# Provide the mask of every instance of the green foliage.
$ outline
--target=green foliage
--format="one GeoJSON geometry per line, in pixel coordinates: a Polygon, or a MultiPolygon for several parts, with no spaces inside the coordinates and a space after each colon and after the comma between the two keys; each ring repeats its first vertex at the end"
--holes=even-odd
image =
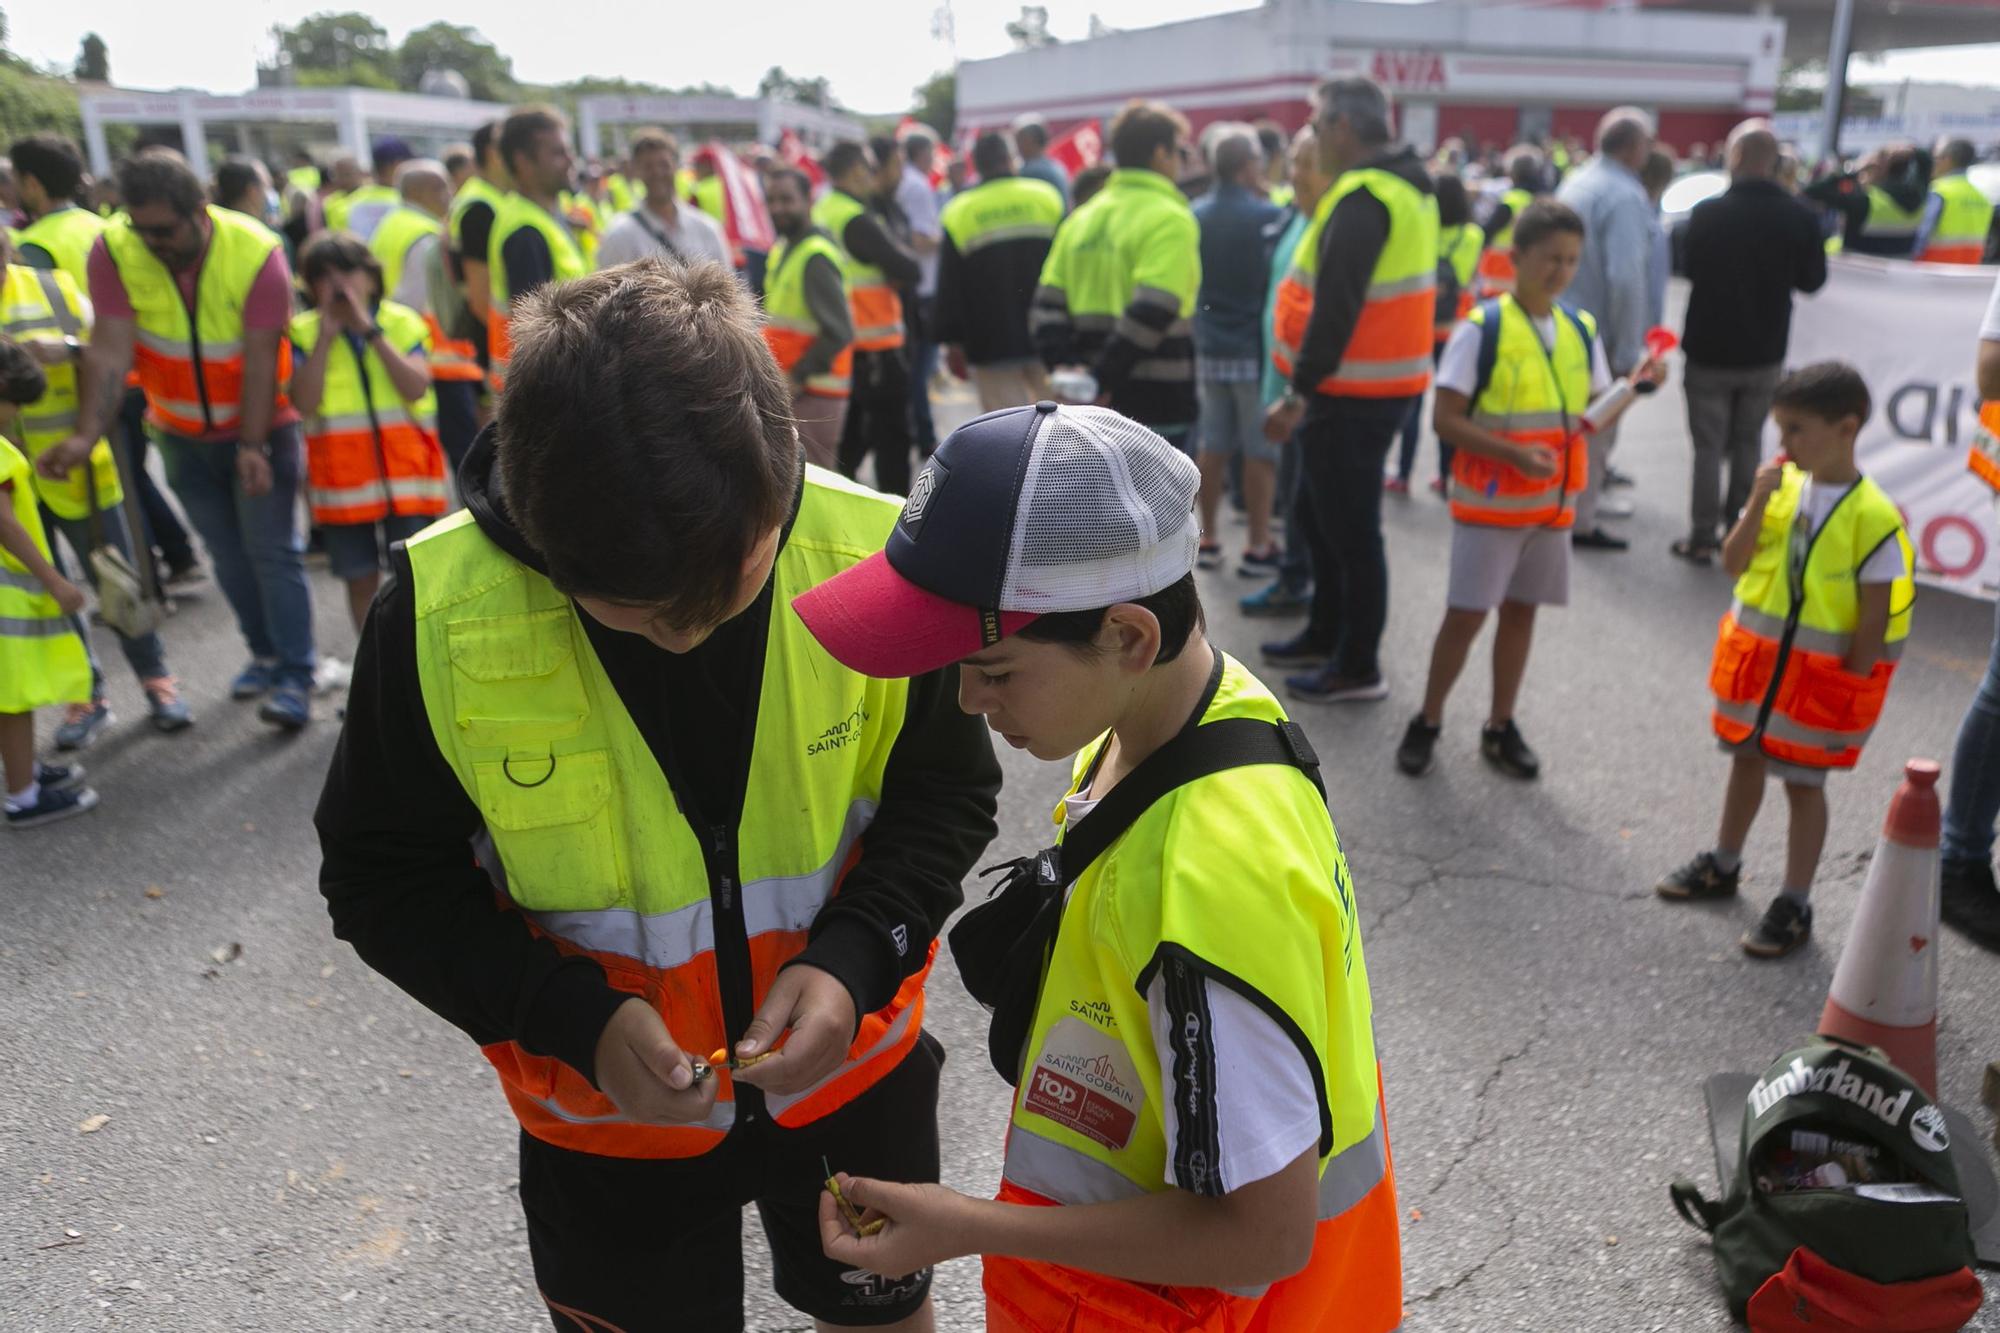
{"type": "Polygon", "coordinates": [[[772,66],[759,81],[757,96],[789,100],[800,104],[832,109],[844,109],[841,103],[831,94],[829,82],[825,77],[801,78],[790,75],[780,66],[772,66]]]}
{"type": "Polygon", "coordinates": [[[392,64],[399,86],[415,91],[429,69],[450,69],[465,77],[473,99],[491,101],[512,101],[519,93],[511,61],[471,26],[438,21],[408,33],[396,53],[392,64]]]}
{"type": "Polygon", "coordinates": [[[1049,9],[1043,5],[1023,5],[1021,9],[1019,19],[1006,23],[1005,30],[1016,50],[1030,50],[1058,44],[1060,40],[1049,31],[1049,9]]]}
{"type": "Polygon", "coordinates": [[[948,70],[935,74],[923,84],[914,89],[911,113],[916,119],[938,131],[945,143],[951,143],[955,130],[956,104],[956,72],[948,70]]]}
{"type": "Polygon", "coordinates": [[[96,32],[89,32],[81,40],[79,54],[74,71],[76,79],[83,81],[110,82],[110,72],[107,43],[96,32]]]}
{"type": "Polygon", "coordinates": [[[32,133],[53,131],[80,143],[82,133],[80,109],[74,85],[64,81],[47,78],[12,67],[0,67],[0,145],[32,133]]]}
{"type": "Polygon", "coordinates": [[[294,84],[301,87],[358,87],[397,91],[399,83],[371,61],[359,61],[339,70],[302,69],[295,71],[294,84]]]}
{"type": "MultiPolygon", "coordinates": [[[[379,80],[387,77],[382,71],[393,63],[394,53],[387,31],[366,15],[356,12],[321,12],[291,26],[277,25],[271,30],[277,46],[276,66],[282,80],[309,86],[332,86],[356,81],[352,75],[359,69],[379,80]],[[339,75],[336,79],[307,78],[310,73],[339,75]]],[[[369,83],[361,86],[395,87],[394,81],[369,83]]]]}

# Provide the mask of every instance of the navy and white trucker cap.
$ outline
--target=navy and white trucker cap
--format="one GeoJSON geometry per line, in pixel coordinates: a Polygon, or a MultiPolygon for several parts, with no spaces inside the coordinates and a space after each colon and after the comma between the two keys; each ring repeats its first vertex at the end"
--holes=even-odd
{"type": "Polygon", "coordinates": [[[841,663],[868,676],[899,679],[935,670],[992,646],[1045,614],[1087,610],[1136,600],[1171,586],[1194,568],[1200,528],[1194,507],[1200,476],[1192,460],[1158,434],[1109,409],[1042,403],[985,414],[954,431],[924,465],[884,550],[793,600],[807,629],[841,663]]]}

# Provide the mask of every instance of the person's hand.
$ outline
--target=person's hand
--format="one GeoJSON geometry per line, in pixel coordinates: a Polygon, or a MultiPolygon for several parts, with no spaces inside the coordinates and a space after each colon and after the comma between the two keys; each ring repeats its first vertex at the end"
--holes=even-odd
{"type": "Polygon", "coordinates": [[[963,1240],[965,1218],[976,1202],[939,1184],[906,1184],[840,1175],[836,1174],[843,1196],[861,1213],[864,1223],[886,1217],[886,1225],[873,1235],[858,1236],[830,1191],[822,1191],[819,1202],[819,1221],[823,1252],[829,1258],[851,1267],[898,1279],[974,1251],[963,1240]]]}
{"type": "Polygon", "coordinates": [[[1288,395],[1269,408],[1264,416],[1263,435],[1268,442],[1281,444],[1293,434],[1304,414],[1304,401],[1295,395],[1288,395]]]}
{"type": "Polygon", "coordinates": [[[1539,480],[1552,478],[1557,475],[1560,465],[1558,452],[1547,445],[1529,443],[1516,446],[1511,464],[1528,479],[1539,480]]]}
{"type": "Polygon", "coordinates": [[[238,483],[245,497],[252,498],[263,496],[272,490],[274,481],[271,463],[263,448],[238,444],[236,451],[236,470],[238,483]]]}
{"type": "Polygon", "coordinates": [[[68,364],[72,361],[72,352],[68,343],[62,341],[40,340],[23,340],[22,345],[36,362],[45,367],[53,367],[68,364]]]}
{"type": "Polygon", "coordinates": [[[691,1060],[677,1045],[651,1004],[636,995],[614,1010],[595,1047],[594,1066],[597,1086],[629,1120],[666,1125],[697,1123],[706,1119],[714,1107],[719,1079],[712,1077],[696,1083],[691,1060]]]}
{"type": "Polygon", "coordinates": [[[1656,389],[1666,382],[1668,375],[1667,365],[1661,357],[1649,356],[1633,371],[1632,378],[1634,385],[1648,385],[1652,389],[1656,389]]]}
{"type": "Polygon", "coordinates": [[[56,575],[53,582],[47,585],[47,590],[65,615],[75,615],[81,612],[85,605],[86,600],[84,592],[75,584],[60,575],[56,575]]]}
{"type": "Polygon", "coordinates": [[[945,348],[945,361],[948,372],[956,379],[963,381],[971,379],[970,369],[962,346],[953,343],[945,348]]]}
{"type": "Polygon", "coordinates": [[[769,1058],[735,1073],[736,1078],[773,1094],[788,1095],[804,1091],[838,1068],[854,1038],[857,1019],[853,1000],[845,985],[829,973],[806,963],[783,968],[735,1049],[735,1056],[746,1057],[765,1053],[781,1035],[789,1031],[789,1039],[769,1058]]]}
{"type": "Polygon", "coordinates": [[[78,466],[86,462],[95,442],[80,435],[72,434],[38,456],[34,465],[37,474],[50,481],[63,481],[78,466]]]}
{"type": "Polygon", "coordinates": [[[1748,501],[1752,505],[1762,505],[1782,486],[1784,463],[1782,459],[1775,459],[1762,465],[1755,475],[1748,501]]]}

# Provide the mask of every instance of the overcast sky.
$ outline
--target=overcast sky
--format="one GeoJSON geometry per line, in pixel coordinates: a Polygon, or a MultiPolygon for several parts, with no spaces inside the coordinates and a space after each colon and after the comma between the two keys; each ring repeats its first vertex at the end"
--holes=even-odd
{"type": "MultiPolygon", "coordinates": [[[[886,112],[906,107],[913,87],[951,63],[952,47],[931,34],[939,0],[761,0],[725,5],[608,0],[487,5],[483,10],[445,10],[408,0],[365,0],[352,6],[372,15],[395,39],[438,18],[471,23],[513,59],[517,78],[550,84],[587,74],[628,77],[673,86],[709,81],[749,93],[765,69],[779,63],[795,74],[828,76],[837,97],[859,111],[886,112]],[[737,22],[715,23],[717,13],[738,16],[737,22]]],[[[166,8],[154,0],[91,0],[86,6],[43,1],[7,7],[11,48],[27,58],[70,65],[86,26],[107,40],[114,82],[136,88],[194,87],[223,93],[252,87],[256,62],[270,52],[269,28],[344,5],[337,0],[206,0],[191,7],[166,8]]],[[[1051,28],[1062,39],[1082,39],[1093,11],[1114,27],[1136,27],[1251,6],[1228,0],[1052,0],[1051,28]]],[[[2000,83],[2000,47],[1898,56],[1888,66],[1857,66],[1856,75],[2000,83]]],[[[1010,48],[1003,26],[1020,12],[1019,0],[956,0],[957,53],[965,59],[996,55],[1010,48]]]]}

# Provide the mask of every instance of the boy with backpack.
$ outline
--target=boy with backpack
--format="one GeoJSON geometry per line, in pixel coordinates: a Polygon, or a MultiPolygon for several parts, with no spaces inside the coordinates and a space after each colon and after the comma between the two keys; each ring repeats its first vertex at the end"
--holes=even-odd
{"type": "Polygon", "coordinates": [[[84,592],[54,569],[29,461],[9,436],[17,430],[20,406],[40,400],[46,390],[46,375],[27,351],[12,339],[0,339],[0,417],[7,431],[0,435],[0,777],[4,777],[4,817],[10,830],[25,829],[86,812],[97,805],[97,793],[81,785],[82,767],[40,764],[35,758],[34,709],[56,704],[88,701],[92,689],[87,653],[69,621],[85,606],[84,592]]]}
{"type": "MultiPolygon", "coordinates": [[[[1575,501],[1588,484],[1585,409],[1612,381],[1593,315],[1556,304],[1580,262],[1585,226],[1572,208],[1550,199],[1528,204],[1513,225],[1515,290],[1478,305],[1452,333],[1439,364],[1434,418],[1439,437],[1453,450],[1449,496],[1454,524],[1446,613],[1434,643],[1422,711],[1410,721],[1396,763],[1406,775],[1421,776],[1431,769],[1447,700],[1489,611],[1499,611],[1493,654],[1493,698],[1480,740],[1485,759],[1510,776],[1531,780],[1539,774],[1540,759],[1522,737],[1513,717],[1539,605],[1566,605],[1575,501]]],[[[1648,359],[1634,373],[1633,384],[1657,387],[1666,373],[1658,359],[1648,359]]],[[[1622,406],[1589,423],[1600,430],[1616,419],[1622,406]]]]}
{"type": "Polygon", "coordinates": [[[1741,945],[1748,955],[1769,959],[1792,953],[1809,939],[1812,917],[1808,895],[1829,825],[1824,783],[1830,770],[1852,768],[1880,713],[1909,624],[1914,594],[1912,551],[1895,503],[1855,466],[1855,440],[1873,407],[1866,384],[1853,367],[1831,360],[1807,366],[1781,380],[1772,402],[1781,453],[1755,477],[1748,504],[1722,546],[1723,565],[1738,578],[1732,608],[1722,619],[1710,667],[1714,731],[1733,757],[1716,846],[1673,871],[1655,887],[1659,896],[1675,901],[1733,897],[1738,890],[1742,850],[1761,804],[1767,775],[1783,782],[1790,813],[1783,889],[1741,945]]]}
{"type": "Polygon", "coordinates": [[[1283,1330],[1329,1328],[1382,1333],[1402,1320],[1397,1215],[1354,889],[1325,805],[1310,747],[1264,684],[1207,642],[1195,584],[1198,468],[1163,437],[1107,409],[1040,404],[982,416],[947,438],[919,476],[885,550],[794,600],[803,624],[839,663],[868,675],[891,678],[959,664],[959,702],[1015,747],[1048,761],[1076,757],[1058,845],[1017,863],[1003,892],[967,917],[950,940],[969,990],[995,1010],[988,1052],[1016,1091],[999,1198],[979,1201],[944,1188],[835,1175],[820,1203],[821,1239],[830,1258],[894,1279],[958,1256],[985,1256],[986,1327],[999,1333],[1057,1333],[1072,1329],[1283,1330]]]}

